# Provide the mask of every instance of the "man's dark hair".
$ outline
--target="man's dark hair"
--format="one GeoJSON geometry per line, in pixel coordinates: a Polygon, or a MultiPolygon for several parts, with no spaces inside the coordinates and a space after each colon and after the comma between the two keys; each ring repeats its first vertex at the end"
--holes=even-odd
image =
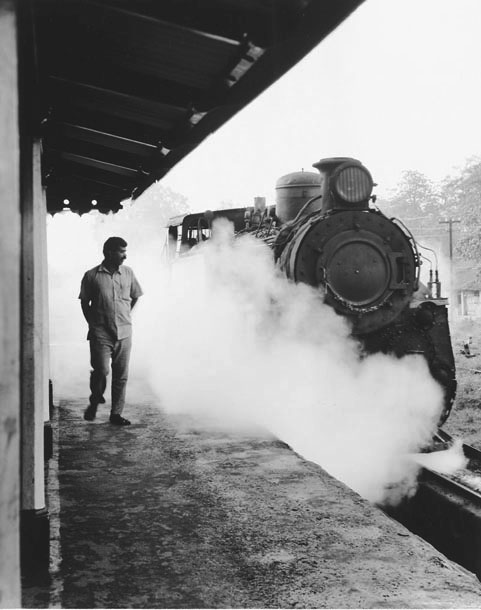
{"type": "Polygon", "coordinates": [[[109,237],[105,242],[103,246],[103,253],[105,256],[108,251],[110,252],[118,250],[120,248],[124,248],[128,246],[127,242],[123,238],[119,237],[109,237]]]}

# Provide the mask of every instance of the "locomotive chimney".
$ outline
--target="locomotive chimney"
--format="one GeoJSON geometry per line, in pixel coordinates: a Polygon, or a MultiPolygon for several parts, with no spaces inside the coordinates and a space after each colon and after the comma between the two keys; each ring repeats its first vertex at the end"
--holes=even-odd
{"type": "Polygon", "coordinates": [[[339,157],[331,158],[322,159],[318,162],[312,165],[321,173],[321,192],[322,212],[327,212],[335,207],[335,202],[330,187],[330,179],[335,169],[343,163],[350,160],[349,158],[339,157]]]}

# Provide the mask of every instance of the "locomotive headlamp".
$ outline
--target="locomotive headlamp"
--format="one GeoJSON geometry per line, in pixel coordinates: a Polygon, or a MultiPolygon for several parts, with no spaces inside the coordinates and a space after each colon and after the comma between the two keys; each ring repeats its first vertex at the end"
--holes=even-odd
{"type": "Polygon", "coordinates": [[[336,197],[349,204],[356,204],[367,201],[371,195],[374,184],[370,173],[365,167],[359,164],[343,164],[334,171],[331,180],[331,187],[336,197]]]}

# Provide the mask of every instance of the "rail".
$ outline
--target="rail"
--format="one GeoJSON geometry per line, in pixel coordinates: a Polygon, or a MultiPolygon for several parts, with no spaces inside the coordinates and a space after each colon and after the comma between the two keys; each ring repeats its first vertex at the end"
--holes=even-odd
{"type": "MultiPolygon", "coordinates": [[[[462,450],[467,462],[464,468],[460,468],[451,474],[442,473],[428,466],[422,465],[418,479],[418,487],[415,495],[393,508],[385,509],[388,514],[400,522],[413,532],[426,540],[449,558],[475,574],[481,581],[481,452],[470,445],[462,444],[462,450]]],[[[456,440],[440,428],[433,442],[442,448],[450,448],[456,440]]]]}

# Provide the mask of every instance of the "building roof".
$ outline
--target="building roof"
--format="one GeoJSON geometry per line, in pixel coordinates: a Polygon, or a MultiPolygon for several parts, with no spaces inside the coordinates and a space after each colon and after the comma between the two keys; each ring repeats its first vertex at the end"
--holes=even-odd
{"type": "Polygon", "coordinates": [[[163,176],[206,138],[293,66],[352,12],[363,0],[33,0],[33,16],[36,60],[38,72],[38,99],[43,147],[42,171],[47,193],[47,206],[50,213],[62,209],[67,198],[72,210],[82,213],[91,210],[94,199],[98,209],[105,212],[119,210],[121,200],[137,197],[163,176]]]}

